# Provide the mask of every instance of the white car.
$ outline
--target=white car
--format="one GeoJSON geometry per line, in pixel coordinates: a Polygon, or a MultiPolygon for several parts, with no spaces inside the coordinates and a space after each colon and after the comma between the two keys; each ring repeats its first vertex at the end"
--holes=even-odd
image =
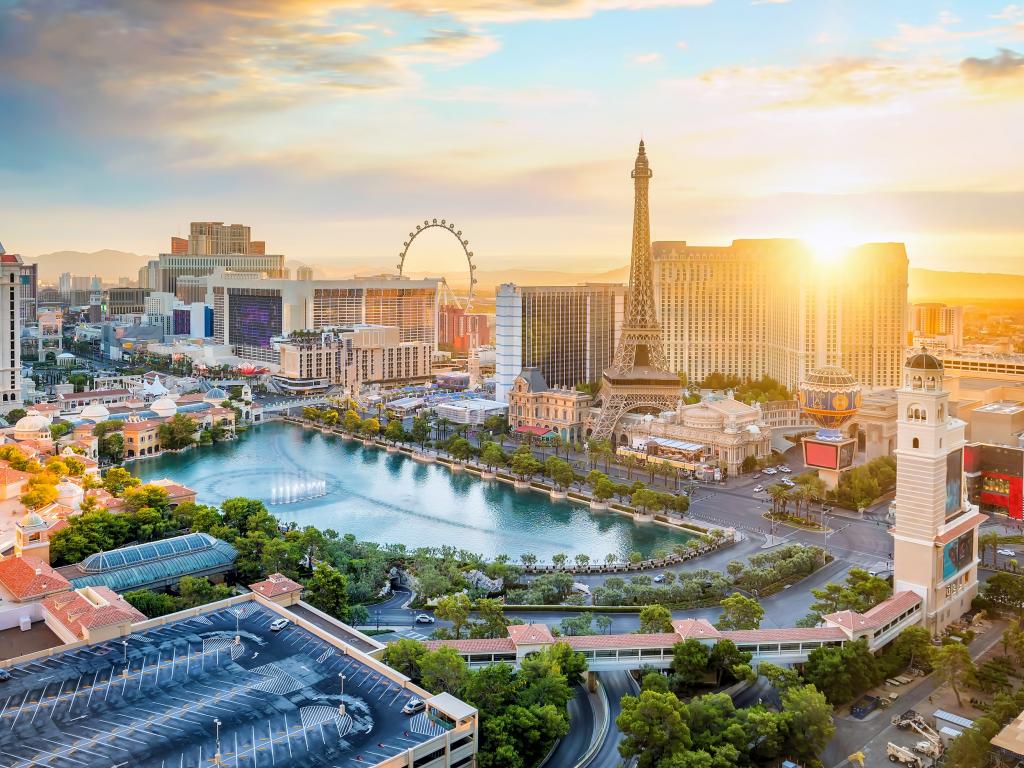
{"type": "Polygon", "coordinates": [[[435,623],[435,618],[428,614],[422,614],[417,615],[415,619],[415,623],[420,624],[431,624],[435,623]]]}
{"type": "Polygon", "coordinates": [[[276,620],[269,625],[269,629],[274,632],[280,631],[287,627],[291,623],[289,619],[282,618],[276,620]]]}
{"type": "Polygon", "coordinates": [[[765,468],[763,471],[764,474],[769,475],[773,475],[777,473],[776,469],[770,468],[765,468]]]}
{"type": "Polygon", "coordinates": [[[783,485],[788,488],[793,488],[797,484],[792,481],[787,479],[784,479],[779,482],[783,485]]]}
{"type": "Polygon", "coordinates": [[[778,466],[778,471],[788,474],[792,472],[792,470],[787,466],[780,466],[779,468],[778,466]]]}
{"type": "Polygon", "coordinates": [[[412,715],[425,710],[425,702],[417,697],[409,701],[402,709],[402,713],[406,715],[412,715]]]}
{"type": "Polygon", "coordinates": [[[665,575],[663,574],[659,574],[654,577],[653,578],[653,582],[656,583],[663,583],[666,579],[665,575]]]}
{"type": "Polygon", "coordinates": [[[1017,554],[1015,550],[1005,549],[997,549],[997,553],[1000,555],[1010,557],[1015,557],[1017,554]]]}
{"type": "Polygon", "coordinates": [[[758,485],[753,488],[753,493],[758,494],[756,493],[760,493],[764,491],[764,487],[762,485],[758,485]]]}

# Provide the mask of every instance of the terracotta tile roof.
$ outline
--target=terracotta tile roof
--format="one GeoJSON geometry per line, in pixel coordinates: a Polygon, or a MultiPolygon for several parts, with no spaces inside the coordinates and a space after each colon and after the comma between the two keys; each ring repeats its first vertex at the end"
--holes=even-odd
{"type": "Polygon", "coordinates": [[[690,639],[717,638],[721,637],[721,632],[717,629],[708,621],[704,619],[683,619],[674,621],[673,620],[672,625],[676,633],[685,640],[690,639]]]}
{"type": "Polygon", "coordinates": [[[554,638],[550,630],[546,624],[525,624],[523,625],[510,625],[508,628],[509,635],[512,641],[517,645],[523,644],[528,645],[536,644],[553,643],[554,638]]]}
{"type": "Polygon", "coordinates": [[[66,590],[70,587],[70,583],[49,565],[34,557],[10,557],[0,562],[0,583],[19,601],[35,599],[56,592],[66,590]]]}
{"type": "Polygon", "coordinates": [[[273,573],[266,580],[249,585],[251,590],[267,597],[275,597],[302,589],[302,585],[279,573],[273,573]]]}
{"type": "Polygon", "coordinates": [[[49,596],[43,600],[43,606],[50,614],[79,638],[84,638],[86,629],[143,621],[146,617],[115,592],[107,587],[96,586],[49,596]],[[90,595],[92,600],[85,596],[90,595]]]}
{"type": "Polygon", "coordinates": [[[901,591],[862,614],[854,611],[846,610],[822,616],[825,621],[852,631],[862,631],[883,626],[920,602],[920,596],[911,591],[901,591]]]}
{"type": "Polygon", "coordinates": [[[31,473],[21,471],[13,469],[8,466],[0,468],[0,485],[9,485],[27,480],[31,477],[31,473]]]}
{"type": "Polygon", "coordinates": [[[952,541],[962,534],[973,529],[988,520],[988,516],[979,512],[966,515],[965,519],[944,533],[937,537],[936,544],[943,545],[952,541]]]}
{"type": "Polygon", "coordinates": [[[913,591],[902,591],[894,594],[891,598],[880,603],[864,613],[864,618],[870,625],[883,626],[903,613],[921,602],[921,597],[913,591]]]}
{"type": "Polygon", "coordinates": [[[55,521],[45,532],[46,539],[48,539],[54,534],[63,529],[70,527],[70,523],[66,519],[62,518],[55,521]]]}
{"type": "Polygon", "coordinates": [[[162,421],[154,419],[149,419],[136,422],[124,422],[123,429],[124,432],[139,432],[159,427],[162,421]]]}
{"type": "Polygon", "coordinates": [[[722,632],[722,638],[732,640],[735,644],[758,642],[789,642],[835,640],[842,640],[847,639],[847,634],[839,627],[816,627],[814,628],[787,628],[748,630],[735,630],[722,632]]]}
{"type": "Polygon", "coordinates": [[[426,641],[422,644],[430,650],[435,650],[441,647],[451,647],[462,653],[514,653],[516,649],[515,643],[509,638],[499,638],[495,639],[476,639],[442,640],[426,641]]]}
{"type": "Polygon", "coordinates": [[[635,634],[624,634],[577,636],[565,637],[564,641],[575,650],[607,649],[616,648],[654,648],[663,647],[671,649],[673,645],[679,641],[679,636],[674,633],[659,633],[643,634],[637,633],[635,634]]]}

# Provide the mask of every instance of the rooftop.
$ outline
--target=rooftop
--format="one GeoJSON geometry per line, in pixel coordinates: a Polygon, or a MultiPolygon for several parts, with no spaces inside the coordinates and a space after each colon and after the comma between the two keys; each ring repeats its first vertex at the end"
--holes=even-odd
{"type": "Polygon", "coordinates": [[[8,557],[0,562],[0,584],[19,601],[36,599],[52,593],[66,590],[69,585],[68,580],[49,565],[34,557],[8,557]]]}
{"type": "Polygon", "coordinates": [[[237,553],[231,544],[204,533],[190,533],[182,536],[130,546],[91,555],[80,563],[60,568],[59,573],[70,581],[73,587],[102,585],[121,592],[144,587],[165,585],[175,583],[184,575],[211,575],[231,570],[237,553]]]}
{"type": "Polygon", "coordinates": [[[217,750],[217,720],[224,764],[234,766],[366,766],[387,762],[444,734],[451,726],[425,712],[411,717],[401,714],[401,707],[416,697],[454,720],[472,717],[476,711],[452,696],[431,696],[409,684],[402,676],[339,641],[315,635],[296,622],[276,633],[268,628],[282,614],[251,599],[228,605],[222,602],[201,613],[136,631],[122,639],[87,645],[7,668],[12,678],[4,683],[5,695],[20,702],[20,709],[11,708],[0,736],[0,749],[10,763],[30,765],[35,761],[78,768],[208,766],[217,750]]]}

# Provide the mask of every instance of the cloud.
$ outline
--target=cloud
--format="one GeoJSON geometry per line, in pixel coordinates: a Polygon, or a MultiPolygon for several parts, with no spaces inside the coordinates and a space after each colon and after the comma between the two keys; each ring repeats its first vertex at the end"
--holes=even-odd
{"type": "Polygon", "coordinates": [[[879,57],[833,58],[807,65],[791,67],[766,66],[762,67],[732,67],[710,70],[699,77],[709,85],[743,94],[742,99],[750,103],[778,109],[842,107],[852,105],[879,105],[890,100],[902,98],[911,92],[926,90],[956,78],[955,70],[935,62],[911,64],[879,57]]]}
{"type": "Polygon", "coordinates": [[[991,14],[991,18],[999,19],[1012,22],[1024,20],[1024,6],[1015,4],[1006,5],[999,13],[991,14]]]}
{"type": "Polygon", "coordinates": [[[976,80],[1005,79],[1011,78],[1024,80],[1024,55],[1009,49],[999,49],[999,53],[989,58],[972,57],[964,59],[961,63],[961,69],[966,77],[976,80]]]}
{"type": "Polygon", "coordinates": [[[634,63],[641,64],[649,64],[658,61],[661,57],[660,53],[654,52],[635,55],[633,58],[634,63]]]}
{"type": "Polygon", "coordinates": [[[751,5],[775,5],[788,4],[791,0],[751,0],[751,5]]]}

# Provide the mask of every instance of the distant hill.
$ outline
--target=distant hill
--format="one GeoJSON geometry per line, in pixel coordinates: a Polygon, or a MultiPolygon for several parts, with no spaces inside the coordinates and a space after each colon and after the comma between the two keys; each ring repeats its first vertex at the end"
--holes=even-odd
{"type": "Polygon", "coordinates": [[[90,253],[68,250],[24,258],[29,263],[39,263],[39,281],[55,283],[61,273],[68,272],[77,275],[98,275],[105,280],[112,281],[122,276],[136,279],[139,268],[152,257],[110,249],[105,249],[90,253]]]}
{"type": "Polygon", "coordinates": [[[1024,295],[1024,275],[1009,274],[941,271],[914,268],[910,270],[908,295],[910,300],[915,302],[926,301],[1003,300],[1020,300],[1024,295]]]}

